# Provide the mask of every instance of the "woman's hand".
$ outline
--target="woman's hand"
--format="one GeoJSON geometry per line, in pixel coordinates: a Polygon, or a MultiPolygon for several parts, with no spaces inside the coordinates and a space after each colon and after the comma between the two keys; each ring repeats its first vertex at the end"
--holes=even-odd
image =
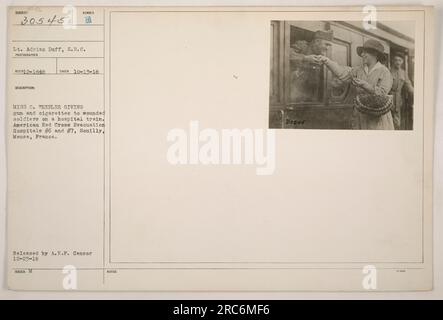
{"type": "Polygon", "coordinates": [[[317,55],[316,58],[317,61],[322,64],[327,64],[330,60],[329,58],[323,55],[317,55]]]}
{"type": "Polygon", "coordinates": [[[352,79],[352,84],[357,87],[361,88],[368,92],[372,92],[373,91],[373,87],[366,81],[361,79],[355,78],[352,79]]]}
{"type": "Polygon", "coordinates": [[[319,60],[317,55],[306,55],[305,57],[304,55],[303,62],[305,62],[315,64],[321,64],[321,62],[319,60]]]}

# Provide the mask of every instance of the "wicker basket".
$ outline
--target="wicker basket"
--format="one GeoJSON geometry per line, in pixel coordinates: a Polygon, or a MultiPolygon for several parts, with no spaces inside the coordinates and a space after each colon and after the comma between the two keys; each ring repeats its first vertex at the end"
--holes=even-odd
{"type": "Polygon", "coordinates": [[[392,96],[388,95],[363,94],[362,94],[356,96],[355,101],[355,106],[357,110],[365,114],[378,117],[383,115],[389,112],[393,105],[393,101],[392,96]]]}

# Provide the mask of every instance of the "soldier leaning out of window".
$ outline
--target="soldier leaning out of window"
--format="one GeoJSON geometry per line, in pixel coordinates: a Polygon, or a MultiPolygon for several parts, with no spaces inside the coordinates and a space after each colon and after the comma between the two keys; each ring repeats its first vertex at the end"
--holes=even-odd
{"type": "Polygon", "coordinates": [[[322,67],[318,60],[316,58],[317,55],[322,55],[326,54],[328,41],[329,43],[332,39],[332,31],[319,31],[321,30],[315,32],[312,41],[298,40],[292,44],[290,52],[291,69],[290,76],[290,100],[293,102],[303,102],[312,101],[317,98],[316,92],[318,85],[322,67]]]}

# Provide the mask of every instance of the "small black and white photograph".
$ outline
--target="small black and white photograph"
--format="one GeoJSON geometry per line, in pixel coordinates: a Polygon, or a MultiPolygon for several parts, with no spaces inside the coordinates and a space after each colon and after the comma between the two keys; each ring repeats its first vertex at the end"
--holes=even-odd
{"type": "Polygon", "coordinates": [[[271,21],[270,101],[269,114],[269,128],[278,129],[337,129],[360,130],[413,130],[414,114],[414,42],[415,26],[414,21],[383,21],[370,24],[360,21],[271,21]]]}

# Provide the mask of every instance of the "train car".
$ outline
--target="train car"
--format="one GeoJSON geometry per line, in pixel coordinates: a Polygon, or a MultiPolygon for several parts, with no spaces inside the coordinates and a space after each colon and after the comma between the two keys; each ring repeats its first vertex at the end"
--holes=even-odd
{"type": "MultiPolygon", "coordinates": [[[[269,122],[269,128],[334,129],[351,129],[354,93],[351,84],[336,86],[334,76],[323,66],[306,65],[304,69],[296,68],[292,60],[291,52],[295,46],[304,46],[308,44],[314,39],[316,32],[322,31],[331,35],[331,39],[327,43],[326,56],[342,65],[355,66],[362,64],[361,58],[357,53],[356,48],[372,37],[383,44],[387,58],[385,63],[389,69],[393,52],[402,52],[405,58],[404,68],[409,77],[413,82],[414,66],[414,39],[409,35],[404,34],[395,29],[389,24],[377,23],[376,28],[367,30],[363,26],[361,21],[271,21],[270,111],[269,122]],[[294,76],[298,76],[297,81],[302,81],[307,90],[299,91],[293,81],[294,76]],[[304,73],[308,76],[299,76],[304,73]]],[[[404,116],[409,119],[403,123],[403,129],[412,129],[412,111],[404,116]]]]}

